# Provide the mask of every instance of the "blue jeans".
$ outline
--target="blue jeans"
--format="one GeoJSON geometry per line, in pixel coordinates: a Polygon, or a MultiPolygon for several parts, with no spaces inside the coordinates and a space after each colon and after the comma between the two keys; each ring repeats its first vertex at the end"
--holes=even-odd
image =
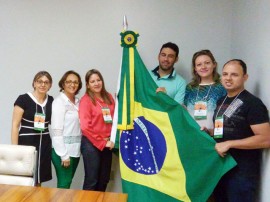
{"type": "Polygon", "coordinates": [[[105,147],[103,151],[101,151],[94,146],[85,136],[82,136],[81,149],[81,151],[83,158],[85,174],[83,188],[83,190],[105,191],[110,178],[110,174],[112,161],[112,151],[105,147]]]}
{"type": "Polygon", "coordinates": [[[236,168],[234,168],[231,170],[223,176],[216,187],[214,191],[214,194],[215,202],[255,202],[257,201],[257,197],[259,185],[259,175],[255,176],[249,176],[243,175],[240,171],[236,171],[236,168]]]}

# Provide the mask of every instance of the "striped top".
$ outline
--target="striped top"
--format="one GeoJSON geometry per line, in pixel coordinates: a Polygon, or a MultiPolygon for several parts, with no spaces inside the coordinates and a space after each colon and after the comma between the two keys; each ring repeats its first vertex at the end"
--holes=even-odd
{"type": "Polygon", "coordinates": [[[32,94],[33,93],[25,93],[27,94],[20,95],[17,99],[14,104],[14,106],[16,105],[23,109],[24,111],[23,116],[21,122],[21,127],[19,132],[19,136],[28,135],[39,135],[41,131],[34,130],[34,119],[35,113],[41,113],[45,114],[45,131],[41,132],[44,134],[49,134],[49,132],[48,125],[51,119],[51,107],[53,99],[53,97],[51,96],[47,96],[46,99],[43,104],[39,104],[36,99],[32,94]]]}

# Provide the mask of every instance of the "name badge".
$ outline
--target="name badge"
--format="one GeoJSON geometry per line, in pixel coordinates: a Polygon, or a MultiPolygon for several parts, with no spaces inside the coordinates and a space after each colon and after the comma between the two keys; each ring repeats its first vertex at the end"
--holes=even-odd
{"type": "Polygon", "coordinates": [[[41,113],[36,113],[34,117],[34,130],[40,131],[44,131],[45,129],[45,114],[41,113]]]}
{"type": "Polygon", "coordinates": [[[222,138],[223,136],[223,117],[217,117],[215,120],[214,136],[214,138],[222,138]]]}
{"type": "Polygon", "coordinates": [[[196,103],[195,101],[194,110],[194,116],[195,120],[200,120],[207,119],[207,102],[205,101],[197,101],[196,103]]]}
{"type": "Polygon", "coordinates": [[[102,111],[103,117],[105,123],[112,123],[112,117],[110,111],[111,110],[107,107],[102,107],[102,111]]]}

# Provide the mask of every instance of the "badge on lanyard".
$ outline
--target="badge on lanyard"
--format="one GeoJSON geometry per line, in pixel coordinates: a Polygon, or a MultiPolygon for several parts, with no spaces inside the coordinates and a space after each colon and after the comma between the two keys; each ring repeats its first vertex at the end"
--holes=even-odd
{"type": "Polygon", "coordinates": [[[110,111],[111,110],[107,107],[102,107],[102,111],[103,117],[105,123],[112,123],[112,117],[110,111]]]}
{"type": "Polygon", "coordinates": [[[214,136],[214,138],[222,138],[223,136],[223,117],[217,117],[215,120],[214,136]]]}
{"type": "Polygon", "coordinates": [[[207,102],[205,101],[197,101],[196,103],[195,101],[194,110],[194,116],[195,120],[200,120],[207,119],[207,102]]]}
{"type": "Polygon", "coordinates": [[[41,113],[35,113],[34,120],[34,130],[40,131],[44,131],[45,129],[45,114],[41,113]]]}

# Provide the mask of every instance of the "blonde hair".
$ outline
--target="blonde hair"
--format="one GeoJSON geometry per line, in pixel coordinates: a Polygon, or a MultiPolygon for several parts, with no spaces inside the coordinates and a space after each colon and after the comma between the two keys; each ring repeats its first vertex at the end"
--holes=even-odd
{"type": "Polygon", "coordinates": [[[200,85],[201,79],[200,77],[195,70],[195,66],[196,66],[195,62],[198,57],[204,55],[208,56],[216,66],[213,70],[212,77],[213,75],[213,81],[216,83],[220,83],[220,76],[217,71],[217,63],[213,55],[210,50],[204,49],[206,50],[197,51],[199,52],[194,53],[192,60],[192,73],[193,77],[191,82],[188,84],[193,87],[200,85]]]}

